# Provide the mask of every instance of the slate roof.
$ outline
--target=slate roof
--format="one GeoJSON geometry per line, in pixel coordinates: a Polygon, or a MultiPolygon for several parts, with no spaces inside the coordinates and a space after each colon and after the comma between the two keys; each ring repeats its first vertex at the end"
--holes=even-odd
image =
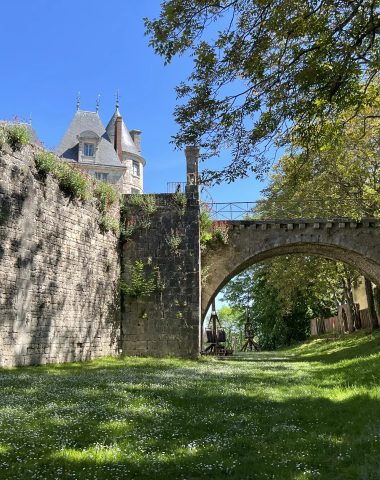
{"type": "Polygon", "coordinates": [[[99,143],[95,161],[97,165],[115,166],[122,167],[122,165],[114,148],[106,132],[99,116],[97,112],[91,112],[78,110],[75,115],[56,150],[57,155],[66,159],[69,160],[78,162],[78,135],[84,132],[88,131],[96,133],[101,138],[99,143]]]}
{"type": "MultiPolygon", "coordinates": [[[[141,156],[137,149],[129,132],[123,120],[122,121],[122,140],[121,138],[122,150],[123,152],[132,153],[141,156]]],[[[121,117],[118,107],[115,112],[108,124],[106,128],[106,132],[112,144],[114,144],[115,128],[116,118],[121,117]]]]}

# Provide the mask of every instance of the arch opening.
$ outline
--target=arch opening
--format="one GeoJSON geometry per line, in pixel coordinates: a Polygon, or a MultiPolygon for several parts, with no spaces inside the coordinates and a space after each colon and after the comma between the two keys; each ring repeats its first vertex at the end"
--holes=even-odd
{"type": "Polygon", "coordinates": [[[380,265],[375,261],[354,250],[331,244],[315,243],[290,243],[260,251],[253,252],[247,251],[246,254],[240,255],[230,251],[225,256],[219,255],[221,260],[213,262],[213,259],[208,259],[208,264],[213,266],[212,273],[206,283],[202,287],[202,296],[201,300],[202,306],[201,322],[203,323],[213,300],[227,283],[233,278],[248,268],[263,261],[278,257],[295,254],[308,255],[312,255],[328,259],[334,261],[340,261],[358,270],[362,275],[370,280],[376,285],[380,285],[380,265]]]}
{"type": "MultiPolygon", "coordinates": [[[[227,348],[234,350],[236,346],[236,332],[240,335],[241,346],[248,323],[250,327],[256,321],[256,328],[260,329],[260,321],[257,321],[257,314],[273,314],[273,310],[262,310],[262,305],[273,303],[276,312],[269,321],[263,320],[262,324],[269,324],[275,316],[282,321],[284,330],[288,330],[287,334],[290,341],[305,340],[314,326],[324,322],[333,324],[334,332],[345,333],[361,328],[371,327],[366,296],[356,303],[360,286],[363,294],[364,283],[363,274],[368,277],[368,270],[359,269],[355,263],[346,261],[348,255],[339,250],[339,256],[330,254],[324,256],[325,249],[317,249],[318,253],[311,253],[309,248],[306,252],[296,247],[289,249],[271,249],[263,260],[263,255],[255,255],[240,265],[226,277],[219,287],[218,292],[224,289],[224,304],[221,309],[221,327],[226,321],[228,333],[227,348]],[[235,345],[231,345],[231,324],[235,330],[235,345]],[[247,292],[250,288],[258,298],[247,299],[247,292]],[[361,324],[361,311],[363,311],[366,324],[361,324]],[[250,319],[250,310],[256,314],[256,320],[250,319]],[[257,282],[263,293],[254,286],[253,282],[257,282]],[[262,278],[269,279],[266,284],[261,282],[262,278]],[[277,288],[277,295],[270,296],[277,288]],[[348,282],[341,283],[343,276],[348,282]],[[246,290],[242,282],[248,283],[246,290]],[[239,316],[238,322],[232,315],[239,316]],[[293,295],[292,301],[286,301],[293,295]],[[230,283],[235,286],[231,290],[230,283]],[[240,330],[235,327],[239,323],[240,330]],[[355,285],[355,295],[352,294],[355,285]],[[268,301],[264,298],[268,294],[268,301]],[[298,326],[293,322],[299,322],[298,326]],[[284,326],[288,320],[288,325],[284,326]]],[[[202,320],[202,331],[208,325],[205,316],[202,320]]],[[[269,348],[267,340],[263,349],[269,348]]],[[[329,333],[328,326],[326,331],[317,333],[329,333]]],[[[265,337],[261,330],[261,339],[265,337]]],[[[376,322],[379,317],[375,312],[376,322]]]]}

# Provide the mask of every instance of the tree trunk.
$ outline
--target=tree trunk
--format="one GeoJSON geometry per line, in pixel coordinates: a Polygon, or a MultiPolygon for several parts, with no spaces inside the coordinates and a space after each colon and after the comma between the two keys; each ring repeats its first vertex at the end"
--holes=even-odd
{"type": "Polygon", "coordinates": [[[365,288],[368,306],[368,309],[371,322],[372,330],[380,328],[379,327],[379,325],[376,313],[374,298],[371,281],[369,279],[365,278],[365,288]]]}
{"type": "Polygon", "coordinates": [[[351,331],[355,330],[360,328],[360,322],[359,317],[356,306],[353,299],[352,288],[352,283],[351,278],[346,276],[346,277],[343,281],[343,287],[344,295],[346,302],[348,305],[351,313],[351,317],[353,321],[350,330],[351,331]]]}
{"type": "Polygon", "coordinates": [[[354,303],[353,290],[353,282],[351,278],[349,276],[348,280],[348,284],[349,288],[348,295],[350,303],[350,308],[352,309],[355,329],[360,329],[361,327],[360,313],[359,312],[358,305],[354,303]]]}
{"type": "Polygon", "coordinates": [[[377,285],[373,290],[374,300],[375,305],[375,309],[377,314],[378,322],[380,318],[380,289],[377,285]]]}

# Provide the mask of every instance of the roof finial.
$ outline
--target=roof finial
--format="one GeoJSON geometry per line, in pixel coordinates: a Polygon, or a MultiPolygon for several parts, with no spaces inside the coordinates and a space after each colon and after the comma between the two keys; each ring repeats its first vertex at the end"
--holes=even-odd
{"type": "Polygon", "coordinates": [[[80,102],[81,98],[80,96],[80,92],[79,91],[77,95],[77,99],[76,108],[78,112],[80,108],[80,102]]]}
{"type": "Polygon", "coordinates": [[[98,94],[96,104],[96,113],[100,112],[99,111],[100,103],[100,94],[98,94]]]}
{"type": "Polygon", "coordinates": [[[119,89],[117,89],[116,96],[116,109],[120,108],[119,107],[119,89]]]}

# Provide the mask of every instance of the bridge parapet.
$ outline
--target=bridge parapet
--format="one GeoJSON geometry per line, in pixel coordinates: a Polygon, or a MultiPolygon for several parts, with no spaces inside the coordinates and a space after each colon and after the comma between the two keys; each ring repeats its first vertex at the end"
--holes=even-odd
{"type": "Polygon", "coordinates": [[[348,228],[373,228],[380,227],[380,219],[374,218],[366,218],[359,220],[355,220],[347,218],[321,219],[319,218],[310,219],[290,219],[268,220],[229,220],[224,222],[229,225],[231,229],[238,230],[247,228],[264,230],[275,229],[279,229],[292,230],[297,229],[302,230],[306,228],[321,229],[328,229],[337,228],[341,229],[348,228]]]}

